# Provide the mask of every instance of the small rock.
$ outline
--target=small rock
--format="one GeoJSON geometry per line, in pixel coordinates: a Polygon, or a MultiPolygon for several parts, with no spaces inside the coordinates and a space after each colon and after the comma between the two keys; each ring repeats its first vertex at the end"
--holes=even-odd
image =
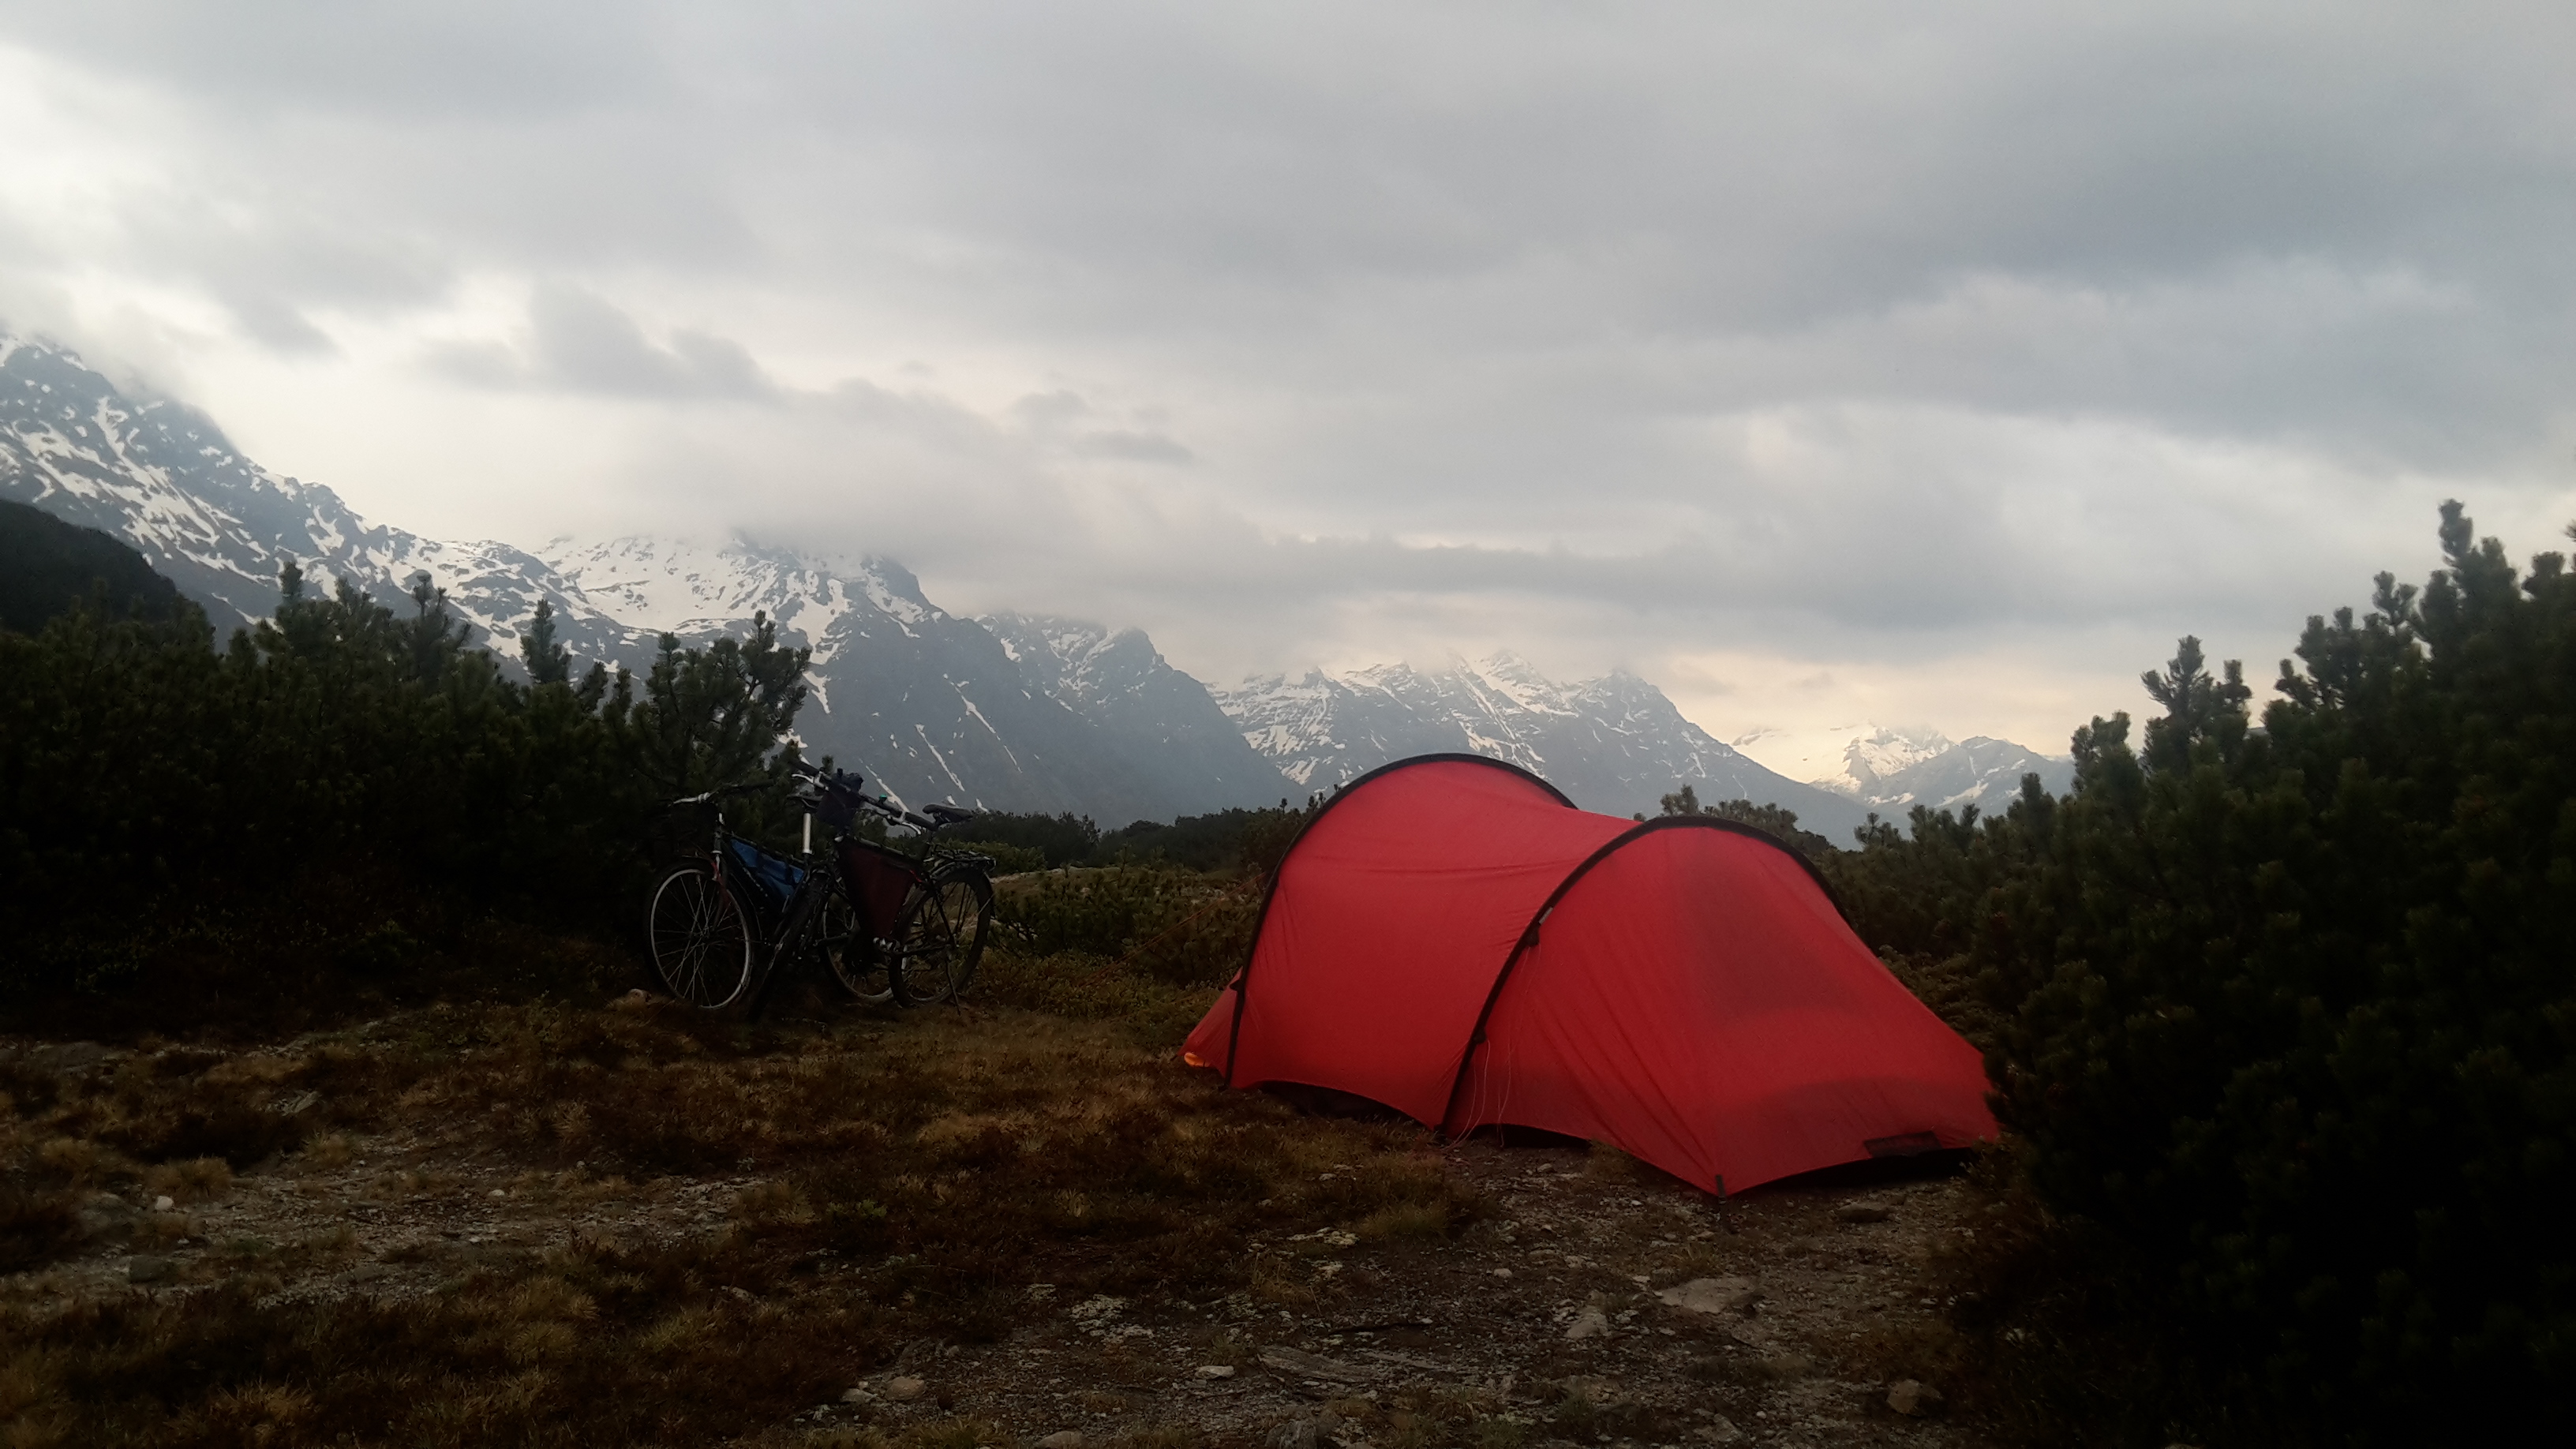
{"type": "Polygon", "coordinates": [[[1895,1381],[1886,1398],[1887,1407],[1905,1417],[1925,1417],[1936,1413],[1943,1403],[1943,1396],[1935,1389],[1913,1379],[1895,1381]]]}
{"type": "Polygon", "coordinates": [[[1752,1280],[1736,1277],[1718,1278],[1699,1278],[1661,1291],[1657,1296],[1665,1305],[1690,1312],[1712,1315],[1725,1312],[1752,1313],[1764,1295],[1752,1280]]]}
{"type": "Polygon", "coordinates": [[[506,1190],[497,1188],[492,1190],[488,1193],[488,1197],[494,1199],[499,1199],[506,1196],[506,1190]]]}
{"type": "Polygon", "coordinates": [[[75,1219],[80,1232],[87,1238],[127,1233],[133,1229],[141,1215],[134,1206],[115,1194],[100,1192],[87,1199],[76,1212],[75,1219]]]}
{"type": "Polygon", "coordinates": [[[1700,1427],[1696,1433],[1712,1444],[1725,1445],[1743,1444],[1749,1440],[1747,1434],[1723,1415],[1718,1415],[1709,1423],[1700,1427]]]}
{"type": "Polygon", "coordinates": [[[1038,1440],[1038,1449],[1084,1449],[1085,1439],[1081,1431],[1068,1429],[1049,1434],[1038,1440]]]}
{"type": "Polygon", "coordinates": [[[174,1198],[168,1195],[155,1196],[153,1203],[153,1210],[157,1212],[171,1212],[176,1206],[174,1198]]]}
{"type": "Polygon", "coordinates": [[[1567,1341],[1580,1341],[1607,1336],[1610,1331],[1609,1321],[1602,1307],[1596,1303],[1584,1307],[1577,1315],[1564,1335],[1567,1341]]]}
{"type": "Polygon", "coordinates": [[[165,1280],[171,1275],[172,1265],[166,1258],[148,1256],[138,1256],[128,1260],[127,1269],[129,1282],[139,1284],[151,1283],[165,1280]]]}
{"type": "Polygon", "coordinates": [[[1232,1365],[1203,1365],[1196,1368],[1195,1373],[1200,1378],[1214,1380],[1231,1379],[1237,1371],[1232,1365]]]}
{"type": "Polygon", "coordinates": [[[1371,1371],[1351,1364],[1280,1345],[1264,1346],[1258,1353],[1262,1365],[1283,1373],[1303,1378],[1343,1382],[1362,1382],[1377,1376],[1371,1371]]]}
{"type": "Polygon", "coordinates": [[[1279,1425],[1265,1439],[1266,1449],[1317,1449],[1319,1435],[1318,1426],[1312,1419],[1298,1418],[1279,1425]]]}
{"type": "Polygon", "coordinates": [[[31,1064],[57,1072],[74,1072],[85,1071],[105,1060],[112,1054],[97,1042],[78,1041],[40,1046],[29,1051],[26,1056],[31,1064]]]}
{"type": "Polygon", "coordinates": [[[1493,1276],[1499,1279],[1509,1279],[1513,1277],[1512,1269],[1502,1267],[1498,1267],[1491,1270],[1493,1276]]]}
{"type": "Polygon", "coordinates": [[[1815,1374],[1817,1366],[1813,1360],[1803,1355],[1791,1353],[1764,1357],[1759,1364],[1760,1370],[1768,1377],[1784,1381],[1808,1378],[1815,1374]]]}
{"type": "Polygon", "coordinates": [[[1867,1199],[1856,1199],[1842,1205],[1834,1211],[1834,1216],[1838,1221],[1848,1224],[1868,1224],[1888,1221],[1894,1212],[1890,1205],[1882,1201],[1867,1199]]]}
{"type": "Polygon", "coordinates": [[[843,1393],[840,1397],[841,1404],[858,1405],[874,1402],[877,1397],[863,1386],[854,1386],[843,1393]]]}
{"type": "Polygon", "coordinates": [[[887,1381],[883,1387],[883,1395],[887,1400],[898,1403],[907,1403],[919,1399],[926,1390],[926,1383],[918,1377],[900,1376],[887,1381]]]}
{"type": "Polygon", "coordinates": [[[1628,1401],[1617,1380],[1598,1376],[1568,1377],[1562,1381],[1562,1388],[1568,1394],[1598,1408],[1614,1407],[1628,1401]]]}

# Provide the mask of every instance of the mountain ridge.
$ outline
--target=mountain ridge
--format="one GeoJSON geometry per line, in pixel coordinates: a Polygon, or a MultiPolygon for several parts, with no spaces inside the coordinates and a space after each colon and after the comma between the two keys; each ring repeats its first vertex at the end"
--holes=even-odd
{"type": "Polygon", "coordinates": [[[1927,726],[1862,722],[1799,735],[1777,730],[1756,730],[1735,738],[1736,747],[1764,746],[1776,763],[1816,771],[1830,762],[1839,767],[1809,776],[1810,783],[1853,800],[1885,817],[1900,819],[1918,805],[1939,809],[1973,805],[1987,813],[1999,812],[2020,794],[2024,774],[2038,774],[2049,792],[2063,795],[2073,784],[2072,758],[2044,754],[2015,743],[1980,735],[1958,742],[1927,726]]]}
{"type": "Polygon", "coordinates": [[[1614,814],[1655,813],[1662,796],[1690,782],[1705,801],[1746,798],[1794,810],[1802,823],[1841,842],[1867,813],[1837,795],[1777,774],[1688,721],[1657,687],[1623,670],[1569,686],[1548,680],[1526,661],[1505,651],[1474,662],[1453,658],[1442,668],[1423,670],[1401,662],[1342,672],[1312,670],[1293,682],[1284,674],[1255,677],[1217,697],[1254,746],[1291,780],[1310,789],[1331,788],[1392,760],[1413,754],[1456,751],[1493,755],[1543,775],[1583,808],[1614,814]]]}
{"type": "MultiPolygon", "coordinates": [[[[1040,614],[951,615],[930,600],[908,568],[880,555],[840,564],[738,538],[716,545],[647,536],[552,539],[532,550],[497,541],[445,542],[363,519],[326,486],[274,473],[239,453],[210,418],[177,400],[130,397],[67,349],[0,331],[0,494],[130,543],[224,629],[268,615],[284,563],[349,580],[395,609],[408,611],[407,580],[425,571],[444,589],[449,608],[508,659],[540,601],[553,606],[559,640],[578,658],[648,672],[665,633],[689,644],[771,618],[783,642],[811,649],[811,704],[798,727],[810,750],[857,769],[900,800],[946,799],[980,808],[1148,820],[1300,797],[1406,755],[1454,749],[1495,755],[1547,776],[1582,807],[1618,814],[1652,813],[1663,794],[1691,782],[1706,800],[1745,798],[1786,807],[1839,843],[1877,800],[1780,775],[1689,721],[1655,685],[1623,670],[1565,686],[1509,652],[1424,670],[1399,662],[1348,672],[1265,676],[1219,691],[1168,664],[1144,633],[1040,614]]],[[[1997,768],[2019,746],[1973,739],[1940,771],[1928,756],[1883,781],[1889,799],[1957,799],[1983,759],[1997,768]]]]}

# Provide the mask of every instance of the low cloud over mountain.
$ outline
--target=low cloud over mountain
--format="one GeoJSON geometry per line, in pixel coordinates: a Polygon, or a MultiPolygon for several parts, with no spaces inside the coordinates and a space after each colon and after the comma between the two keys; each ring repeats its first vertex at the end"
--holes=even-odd
{"type": "Polygon", "coordinates": [[[1653,813],[1661,795],[1689,781],[1705,800],[1744,798],[1786,806],[1838,841],[1874,806],[1978,800],[2031,753],[1988,739],[1932,750],[1865,788],[1803,784],[1771,770],[1687,720],[1657,686],[1624,671],[1565,686],[1509,654],[1422,671],[1401,663],[1356,671],[1258,679],[1219,693],[1169,664],[1143,632],[1013,612],[961,618],[933,603],[908,569],[886,558],[837,563],[739,540],[713,547],[659,537],[557,538],[537,547],[435,540],[358,517],[330,488],[271,473],[239,453],[210,419],[174,401],[133,398],[59,347],[0,335],[0,493],[129,541],[226,628],[264,616],[276,602],[278,569],[291,560],[316,577],[344,577],[404,610],[406,580],[425,571],[447,592],[450,606],[507,657],[540,600],[551,603],[575,656],[648,671],[661,633],[691,640],[743,629],[764,612],[787,641],[811,648],[813,701],[799,724],[808,742],[908,800],[946,799],[997,809],[1087,814],[1110,824],[1304,797],[1407,754],[1468,750],[1511,760],[1549,778],[1586,809],[1653,813]]]}

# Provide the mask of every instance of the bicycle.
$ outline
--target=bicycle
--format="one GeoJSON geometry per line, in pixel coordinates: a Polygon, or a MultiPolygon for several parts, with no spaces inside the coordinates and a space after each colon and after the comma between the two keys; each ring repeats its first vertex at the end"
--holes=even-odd
{"type": "Polygon", "coordinates": [[[993,900],[987,856],[933,845],[938,831],[972,818],[973,811],[933,804],[919,815],[864,792],[856,775],[799,765],[791,795],[807,808],[800,859],[792,859],[731,833],[721,802],[767,788],[757,785],[727,787],[669,802],[660,825],[664,852],[678,857],[658,874],[647,901],[647,945],[657,970],[675,998],[708,1011],[738,1009],[756,1018],[779,979],[802,964],[819,962],[846,993],[864,1003],[915,1007],[957,1000],[971,984],[989,935],[993,900]],[[863,811],[906,829],[921,843],[917,856],[863,839],[853,828],[863,811]],[[830,831],[822,859],[813,850],[813,825],[819,817],[830,831]]]}

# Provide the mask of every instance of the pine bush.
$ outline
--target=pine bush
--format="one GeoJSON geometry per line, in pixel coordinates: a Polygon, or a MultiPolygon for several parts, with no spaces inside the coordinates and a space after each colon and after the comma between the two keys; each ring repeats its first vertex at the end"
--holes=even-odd
{"type": "Polygon", "coordinates": [[[2208,1400],[2242,1405],[2263,1436],[2354,1443],[2471,1436],[2545,1418],[2544,1391],[2576,1372],[2576,1252],[2563,1228],[2576,1183],[2576,582],[2553,552],[2521,572],[2450,503],[2439,534],[2446,565],[2420,590],[2380,575],[2371,611],[2311,618],[2256,729],[2234,664],[2212,676],[2194,639],[2147,686],[2166,710],[2133,747],[2126,715],[2097,719],[2075,736],[2076,785],[2062,801],[2037,790],[1987,822],[1918,810],[1909,836],[1875,823],[1837,874],[1865,934],[1891,956],[1969,982],[1992,1024],[1989,1068],[2033,1185],[2051,1207],[2105,1227],[2137,1255],[2208,1400]]]}

